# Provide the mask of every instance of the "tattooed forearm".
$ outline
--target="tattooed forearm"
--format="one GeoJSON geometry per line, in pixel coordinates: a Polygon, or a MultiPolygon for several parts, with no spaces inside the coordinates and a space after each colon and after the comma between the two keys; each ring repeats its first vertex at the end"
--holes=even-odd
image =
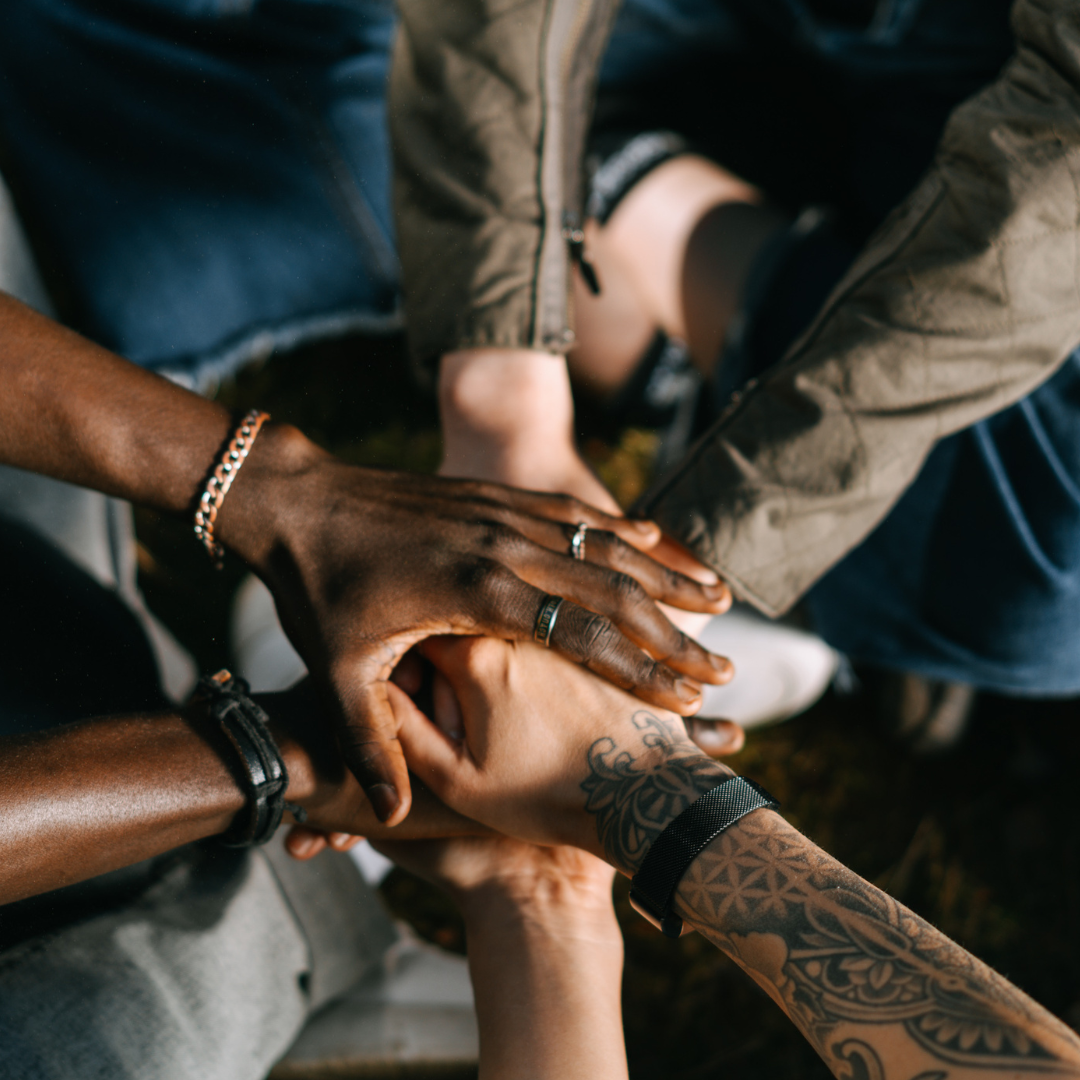
{"type": "Polygon", "coordinates": [[[759,810],[720,836],[692,863],[679,888],[678,908],[683,917],[747,969],[787,1012],[838,1077],[849,1080],[952,1080],[977,1076],[1080,1076],[1080,1039],[1027,996],[910,911],[833,860],[775,814],[759,810]]]}
{"type": "MultiPolygon", "coordinates": [[[[676,908],[681,916],[739,963],[777,1001],[841,1080],[972,1080],[976,1077],[1080,1077],[1080,1038],[1016,988],[907,909],[829,857],[776,814],[759,809],[720,835],[691,863],[678,889],[676,908]]],[[[688,739],[677,721],[666,722],[642,709],[633,718],[643,745],[630,753],[609,738],[597,739],[588,752],[588,776],[581,786],[609,861],[630,874],[636,872],[656,836],[692,801],[733,773],[705,757],[688,739]]]]}
{"type": "Polygon", "coordinates": [[[655,837],[684,809],[699,796],[735,774],[709,759],[688,738],[680,723],[664,721],[643,709],[634,714],[633,725],[641,732],[644,749],[634,753],[619,749],[611,738],[597,739],[588,752],[588,778],[580,785],[587,796],[586,809],[596,816],[597,833],[610,862],[629,874],[635,873],[655,837]]]}

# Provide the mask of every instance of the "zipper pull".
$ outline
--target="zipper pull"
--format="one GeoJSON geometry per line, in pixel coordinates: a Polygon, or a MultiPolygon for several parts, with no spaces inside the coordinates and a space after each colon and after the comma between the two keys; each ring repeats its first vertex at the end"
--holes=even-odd
{"type": "Polygon", "coordinates": [[[598,296],[601,292],[601,287],[595,268],[585,255],[585,234],[575,215],[565,213],[562,236],[568,245],[571,262],[577,264],[584,280],[591,293],[598,296]]]}

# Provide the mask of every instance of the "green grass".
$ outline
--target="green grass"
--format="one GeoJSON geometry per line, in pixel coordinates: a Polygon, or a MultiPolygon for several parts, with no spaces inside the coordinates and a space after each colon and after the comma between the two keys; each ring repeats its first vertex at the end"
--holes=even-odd
{"type": "MultiPolygon", "coordinates": [[[[983,700],[964,745],[944,759],[913,759],[877,730],[869,693],[841,698],[830,694],[809,712],[788,724],[753,735],[733,766],[762,782],[781,799],[788,819],[853,869],[894,894],[1075,1026],[1080,1020],[1080,852],[1074,773],[1080,754],[1080,704],[983,700]]],[[[670,943],[629,910],[622,882],[616,900],[628,943],[624,1001],[631,1074],[637,1080],[743,1079],[808,1080],[829,1074],[771,1002],[725,958],[696,935],[670,943]]],[[[399,340],[342,342],[273,361],[222,389],[221,397],[238,410],[258,403],[279,419],[293,421],[324,446],[357,463],[432,470],[440,447],[433,399],[413,388],[399,340]]],[[[233,562],[216,574],[183,523],[140,512],[142,583],[150,602],[208,670],[229,663],[227,610],[242,570],[233,562]]],[[[388,904],[429,940],[461,952],[465,945],[461,921],[441,893],[397,870],[383,886],[388,904]]],[[[584,440],[589,457],[621,500],[630,501],[645,482],[654,437],[632,430],[611,441],[584,440]]]]}

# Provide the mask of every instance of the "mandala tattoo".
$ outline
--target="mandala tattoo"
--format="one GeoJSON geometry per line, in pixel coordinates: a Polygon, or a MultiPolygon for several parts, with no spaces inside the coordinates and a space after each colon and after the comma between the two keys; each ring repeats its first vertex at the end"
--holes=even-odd
{"type": "Polygon", "coordinates": [[[580,786],[587,796],[586,809],[595,815],[599,839],[613,864],[631,873],[636,871],[654,839],[668,823],[699,796],[735,774],[707,758],[685,735],[646,710],[637,711],[631,720],[641,735],[641,748],[636,754],[618,748],[613,738],[596,739],[588,751],[589,776],[580,786]]]}
{"type": "Polygon", "coordinates": [[[941,1080],[974,1072],[1076,1076],[1077,1036],[1014,987],[917,916],[843,867],[774,815],[754,815],[725,833],[691,865],[680,889],[679,906],[684,917],[743,966],[768,977],[773,994],[841,1080],[941,1080]],[[887,1071],[867,1032],[888,1025],[900,1028],[929,1065],[913,1077],[887,1071]]]}
{"type": "MultiPolygon", "coordinates": [[[[747,816],[712,842],[688,869],[678,890],[677,909],[683,918],[739,963],[774,996],[840,1080],[961,1080],[988,1075],[1080,1077],[1080,1042],[1075,1033],[1013,986],[906,908],[832,859],[774,813],[762,811],[747,816]]],[[[588,777],[581,785],[610,861],[633,874],[661,830],[698,796],[733,774],[703,756],[677,729],[642,709],[632,719],[641,736],[632,753],[609,738],[597,739],[588,752],[588,777]]]]}

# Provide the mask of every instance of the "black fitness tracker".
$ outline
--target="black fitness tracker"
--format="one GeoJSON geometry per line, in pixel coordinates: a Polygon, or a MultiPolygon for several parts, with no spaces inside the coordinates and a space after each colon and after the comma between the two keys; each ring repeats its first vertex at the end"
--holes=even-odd
{"type": "Polygon", "coordinates": [[[685,932],[682,919],[672,910],[676,889],[691,862],[715,837],[752,811],[761,808],[776,809],[781,804],[758,784],[742,777],[731,777],[703,794],[673,820],[653,842],[641,866],[631,881],[630,903],[638,912],[667,936],[676,938],[685,932]]]}

